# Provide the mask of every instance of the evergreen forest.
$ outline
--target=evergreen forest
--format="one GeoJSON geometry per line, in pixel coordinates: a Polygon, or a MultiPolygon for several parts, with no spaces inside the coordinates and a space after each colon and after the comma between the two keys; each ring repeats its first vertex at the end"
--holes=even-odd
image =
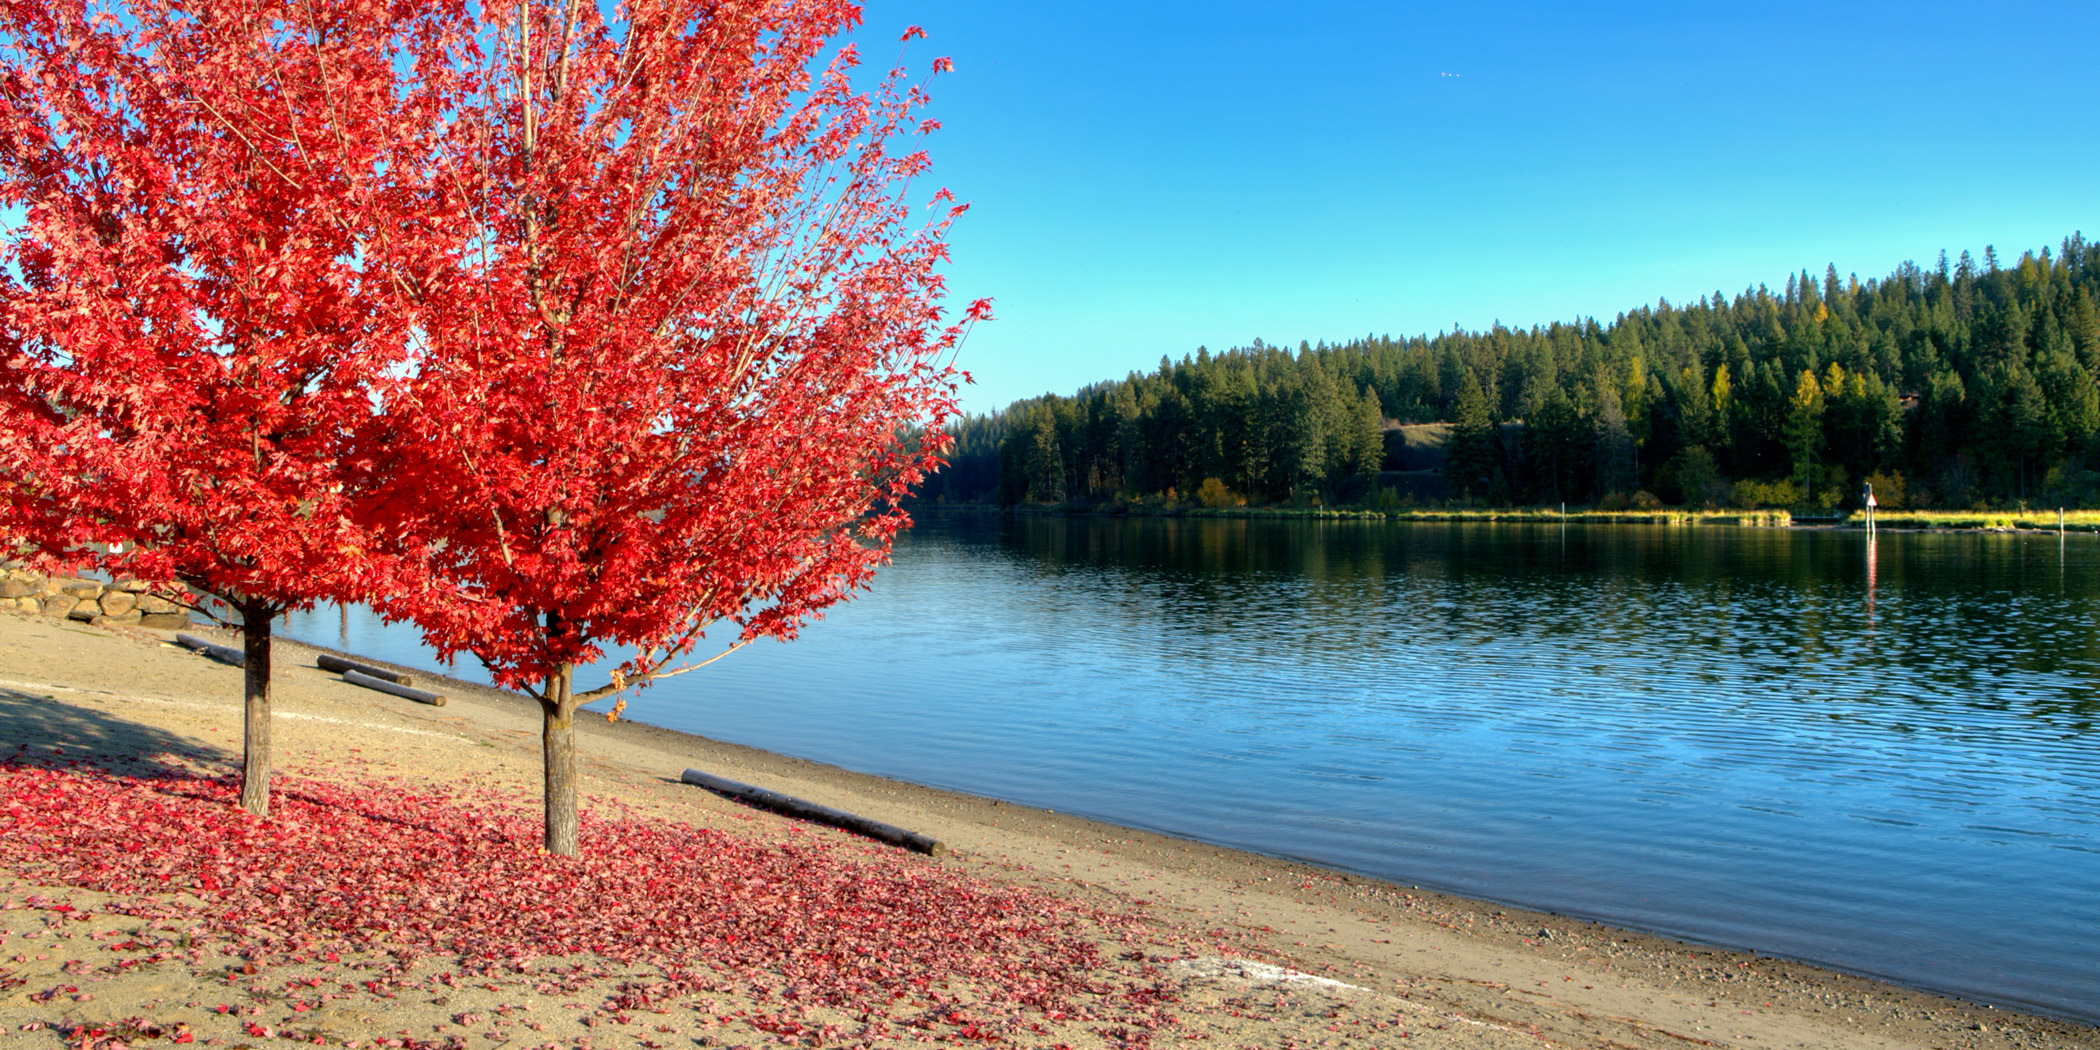
{"type": "Polygon", "coordinates": [[[1783,286],[1634,309],[1605,324],[1589,318],[1542,326],[1280,347],[1264,344],[1161,360],[1158,369],[960,419],[948,465],[920,493],[930,501],[1107,507],[1140,505],[1549,505],[1840,508],[1858,505],[1866,482],[1888,507],[2093,506],[2100,502],[2100,247],[2076,236],[2004,264],[1994,248],[1925,268],[1908,262],[1882,280],[1799,272],[1783,286]]]}

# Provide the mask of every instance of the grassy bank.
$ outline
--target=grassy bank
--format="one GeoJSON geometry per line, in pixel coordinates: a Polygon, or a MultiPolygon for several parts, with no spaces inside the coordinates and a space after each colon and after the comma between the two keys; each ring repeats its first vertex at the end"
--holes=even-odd
{"type": "Polygon", "coordinates": [[[1791,524],[1787,511],[1734,511],[1718,512],[1667,510],[1655,511],[1575,509],[1565,511],[1542,508],[1462,508],[1375,510],[1279,507],[1254,508],[1186,508],[1164,512],[1183,517],[1345,519],[1411,522],[1455,522],[1533,524],[1631,524],[1681,526],[1707,524],[1779,527],[1791,524]]]}
{"type": "MultiPolygon", "coordinates": [[[[2058,512],[2054,510],[2037,511],[1879,511],[1876,517],[1877,528],[2014,531],[2024,530],[2055,531],[2059,528],[2058,512]]],[[[2066,532],[2100,533],[2100,511],[2088,510],[2063,511],[2062,526],[2066,532]]],[[[1864,518],[1855,513],[1847,523],[1863,527],[1864,518]]]]}
{"type": "MultiPolygon", "coordinates": [[[[1033,505],[1012,508],[1007,512],[1037,516],[1171,517],[1184,518],[1338,520],[1539,524],[1631,524],[1681,526],[1813,527],[1865,528],[1865,516],[1857,511],[1833,516],[1807,515],[1797,517],[1785,509],[1733,510],[1620,510],[1536,508],[1472,508],[1468,507],[1381,509],[1275,506],[1214,508],[1188,504],[1141,502],[1136,503],[1033,505]]],[[[1881,510],[1875,522],[1879,529],[1954,531],[2055,531],[2060,527],[2057,510],[2041,511],[1991,511],[1881,510]]],[[[2069,533],[2100,533],[2100,510],[2065,511],[2060,526],[2069,533]]],[[[981,505],[937,505],[920,510],[995,512],[999,509],[981,505]]]]}
{"type": "MultiPolygon", "coordinates": [[[[1010,508],[1006,512],[1035,516],[1164,517],[1230,519],[1354,520],[1368,521],[1545,524],[1633,524],[1683,526],[1698,524],[1783,527],[1793,523],[1786,510],[1724,511],[1570,509],[1564,512],[1547,508],[1435,508],[1381,509],[1273,506],[1213,508],[1187,504],[1149,503],[1033,505],[1010,508]]],[[[981,505],[945,505],[927,509],[946,511],[996,511],[981,505]]]]}

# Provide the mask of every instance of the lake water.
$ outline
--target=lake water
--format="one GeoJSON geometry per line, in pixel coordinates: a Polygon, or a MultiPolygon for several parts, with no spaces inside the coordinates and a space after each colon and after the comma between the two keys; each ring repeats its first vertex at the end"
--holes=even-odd
{"type": "MultiPolygon", "coordinates": [[[[1757,529],[938,517],[905,535],[876,586],[788,644],[762,643],[633,698],[630,718],[866,771],[1319,863],[1419,885],[1816,962],[1989,1001],[2100,1021],[2100,537],[1783,531],[1757,529]]],[[[410,665],[433,665],[410,631],[356,615],[343,639],[333,608],[296,618],[287,633],[410,665]]]]}

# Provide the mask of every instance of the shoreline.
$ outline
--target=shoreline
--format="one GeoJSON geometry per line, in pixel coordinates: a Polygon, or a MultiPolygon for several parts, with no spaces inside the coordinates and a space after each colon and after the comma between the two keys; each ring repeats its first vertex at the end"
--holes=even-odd
{"type": "MultiPolygon", "coordinates": [[[[1688,510],[1680,508],[1612,511],[1582,508],[1562,512],[1548,508],[1486,508],[1392,509],[1267,506],[1214,508],[1189,505],[1035,505],[1008,507],[974,504],[922,504],[908,508],[915,514],[957,514],[1038,518],[1324,521],[1413,523],[1551,525],[1656,525],[1674,527],[1701,526],[1866,532],[1865,518],[1857,511],[1835,516],[1796,516],[1783,509],[1739,510],[1688,510]]],[[[1965,534],[1970,533],[2058,534],[2055,511],[1932,511],[1886,510],[1877,513],[1876,532],[1965,534]]],[[[2100,534],[2100,510],[2067,511],[2062,534],[2100,534]]]]}
{"type": "MultiPolygon", "coordinates": [[[[1193,928],[1215,923],[1301,975],[1329,974],[1493,1028],[1555,1045],[1643,1045],[1967,1047],[2030,1046],[2100,1047],[2100,1030],[2077,1020],[1984,1005],[1780,957],[1714,946],[1407,886],[1307,863],[891,779],[636,722],[578,721],[578,757],[589,777],[586,790],[689,819],[736,814],[771,828],[791,823],[676,783],[684,764],[933,835],[951,847],[940,863],[980,877],[1106,904],[1130,906],[1193,928]]],[[[324,646],[281,638],[278,664],[284,718],[377,719],[417,735],[468,736],[503,760],[509,780],[536,789],[537,707],[529,698],[458,679],[439,678],[452,702],[433,709],[341,685],[312,666],[312,654],[330,652],[391,665],[324,646]]],[[[176,682],[203,693],[225,692],[221,714],[238,712],[238,671],[162,647],[168,634],[132,628],[111,630],[0,616],[0,642],[46,643],[8,646],[4,688],[54,684],[68,697],[125,709],[123,690],[176,682]],[[154,672],[95,682],[79,656],[52,655],[26,683],[14,654],[44,650],[63,631],[71,648],[102,654],[104,666],[151,665],[154,672]]],[[[280,770],[312,743],[281,745],[280,770]]],[[[129,712],[139,720],[171,713],[158,707],[129,712]]],[[[287,721],[281,735],[300,741],[299,722],[287,721]]]]}

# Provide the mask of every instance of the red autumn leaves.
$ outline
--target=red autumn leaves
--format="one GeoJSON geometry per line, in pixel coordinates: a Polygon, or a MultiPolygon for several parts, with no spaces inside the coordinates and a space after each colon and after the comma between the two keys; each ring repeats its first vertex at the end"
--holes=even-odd
{"type": "Polygon", "coordinates": [[[0,866],[31,885],[76,887],[117,895],[104,909],[138,918],[156,932],[112,945],[119,968],[147,960],[196,960],[208,946],[240,952],[258,969],[253,981],[269,987],[272,967],[358,959],[291,997],[293,1008],[326,992],[382,999],[413,988],[494,982],[547,994],[571,994],[609,965],[652,973],[622,985],[604,1005],[609,1017],[714,993],[753,997],[766,1009],[737,1020],[772,1029],[814,1024],[808,1009],[831,1008],[973,1039],[1012,1038],[1051,1017],[1143,1028],[1164,1023],[1157,975],[1142,959],[1154,932],[1134,919],[1018,888],[989,885],[920,859],[815,833],[772,844],[635,815],[585,822],[586,860],[534,851],[535,819],[514,800],[491,794],[465,799],[419,794],[399,782],[360,792],[312,779],[284,784],[275,816],[261,822],[229,806],[230,784],[175,775],[123,775],[84,767],[58,768],[16,760],[0,762],[0,866]]]}

